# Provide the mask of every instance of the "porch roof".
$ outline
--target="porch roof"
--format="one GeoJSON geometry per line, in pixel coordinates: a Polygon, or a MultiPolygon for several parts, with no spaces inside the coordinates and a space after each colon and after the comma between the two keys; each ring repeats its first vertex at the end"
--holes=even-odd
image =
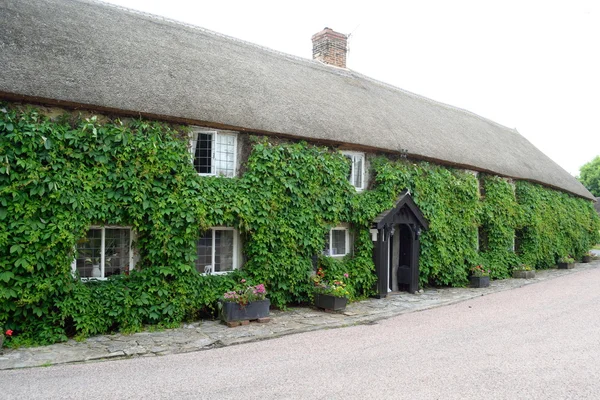
{"type": "Polygon", "coordinates": [[[404,190],[400,195],[395,203],[394,207],[387,210],[378,215],[373,221],[373,227],[380,230],[386,223],[390,223],[392,220],[394,215],[402,208],[406,206],[410,211],[421,226],[422,229],[428,229],[429,224],[417,205],[412,198],[408,190],[404,190]]]}

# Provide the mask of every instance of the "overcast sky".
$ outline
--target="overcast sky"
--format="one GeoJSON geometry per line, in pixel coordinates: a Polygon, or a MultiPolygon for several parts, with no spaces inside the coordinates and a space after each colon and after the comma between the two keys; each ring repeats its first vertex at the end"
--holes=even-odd
{"type": "Polygon", "coordinates": [[[580,167],[600,153],[600,0],[475,0],[329,1],[276,1],[104,0],[112,3],[196,25],[280,51],[306,58],[312,57],[311,35],[327,27],[350,35],[348,68],[412,92],[465,109],[517,130],[537,147],[573,175],[578,175],[580,167]]]}

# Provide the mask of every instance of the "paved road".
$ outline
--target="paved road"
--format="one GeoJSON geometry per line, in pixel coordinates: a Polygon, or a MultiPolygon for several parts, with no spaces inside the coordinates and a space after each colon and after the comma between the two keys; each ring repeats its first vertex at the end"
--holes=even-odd
{"type": "Polygon", "coordinates": [[[23,370],[0,371],[0,392],[5,399],[46,398],[58,399],[155,398],[198,399],[270,399],[274,398],[357,399],[377,398],[478,399],[600,399],[600,269],[593,269],[444,307],[400,316],[371,325],[306,333],[272,340],[188,354],[23,370]]]}

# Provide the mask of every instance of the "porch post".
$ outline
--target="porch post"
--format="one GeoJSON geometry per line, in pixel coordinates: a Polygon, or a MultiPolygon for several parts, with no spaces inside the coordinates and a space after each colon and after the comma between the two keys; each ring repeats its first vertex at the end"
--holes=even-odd
{"type": "Polygon", "coordinates": [[[411,280],[409,287],[409,293],[416,293],[419,289],[419,274],[420,276],[419,265],[420,241],[418,232],[421,233],[418,227],[412,232],[413,234],[412,246],[411,267],[412,271],[411,280]]]}
{"type": "Polygon", "coordinates": [[[378,239],[375,243],[374,250],[374,260],[377,278],[376,291],[377,292],[375,297],[380,298],[386,298],[388,291],[388,253],[387,255],[389,238],[385,229],[379,229],[378,235],[378,239]]]}

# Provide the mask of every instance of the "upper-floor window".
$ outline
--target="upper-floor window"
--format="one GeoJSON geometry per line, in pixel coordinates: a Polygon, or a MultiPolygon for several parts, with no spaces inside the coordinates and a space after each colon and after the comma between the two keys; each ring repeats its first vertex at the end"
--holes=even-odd
{"type": "Polygon", "coordinates": [[[344,156],[351,160],[351,167],[349,175],[349,180],[352,185],[359,191],[364,189],[365,158],[364,153],[356,152],[343,152],[344,156]]]}
{"type": "Polygon", "coordinates": [[[108,226],[99,227],[93,226],[87,231],[85,236],[77,241],[75,258],[72,263],[72,272],[78,272],[81,278],[88,278],[103,279],[116,274],[127,273],[134,268],[134,261],[132,247],[132,233],[130,227],[108,226]]]}
{"type": "Polygon", "coordinates": [[[211,175],[232,177],[235,176],[236,166],[237,142],[237,135],[232,133],[225,133],[214,131],[197,131],[192,131],[190,151],[192,154],[193,164],[196,171],[202,175],[211,175]]]}
{"type": "Polygon", "coordinates": [[[203,273],[223,273],[232,271],[239,267],[239,236],[237,231],[233,228],[221,227],[216,227],[207,230],[197,241],[196,247],[197,251],[197,257],[195,265],[198,272],[203,273]]]}
{"type": "Polygon", "coordinates": [[[332,256],[344,256],[350,253],[350,238],[349,229],[346,227],[336,227],[331,229],[326,237],[325,251],[323,252],[327,255],[332,256]]]}

